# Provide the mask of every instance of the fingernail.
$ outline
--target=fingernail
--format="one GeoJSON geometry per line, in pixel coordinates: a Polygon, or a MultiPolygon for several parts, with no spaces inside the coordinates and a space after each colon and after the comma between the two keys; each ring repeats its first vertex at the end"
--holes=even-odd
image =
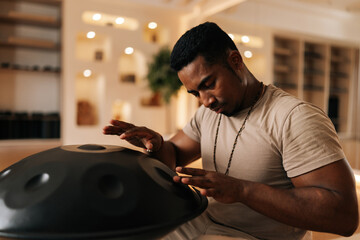
{"type": "Polygon", "coordinates": [[[178,172],[182,170],[182,167],[176,167],[176,171],[178,171],[178,172]]]}
{"type": "Polygon", "coordinates": [[[189,178],[181,177],[181,181],[182,183],[187,184],[189,182],[189,178]]]}
{"type": "Polygon", "coordinates": [[[152,143],[148,143],[147,145],[147,149],[151,150],[151,152],[153,148],[153,144],[152,143]]]}

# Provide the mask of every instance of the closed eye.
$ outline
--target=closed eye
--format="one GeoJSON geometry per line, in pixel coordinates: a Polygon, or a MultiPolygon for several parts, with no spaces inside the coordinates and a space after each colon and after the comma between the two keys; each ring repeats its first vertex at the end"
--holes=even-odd
{"type": "Polygon", "coordinates": [[[198,97],[200,96],[198,91],[189,91],[187,92],[193,95],[193,96],[198,97]]]}
{"type": "Polygon", "coordinates": [[[204,90],[210,90],[215,88],[216,82],[216,78],[214,76],[208,75],[210,76],[205,77],[200,83],[197,88],[197,90],[188,90],[188,94],[189,93],[195,96],[195,97],[199,97],[200,96],[199,91],[204,90]]]}
{"type": "Polygon", "coordinates": [[[214,80],[208,81],[206,82],[205,87],[207,89],[213,89],[215,86],[216,82],[215,78],[214,80]]]}

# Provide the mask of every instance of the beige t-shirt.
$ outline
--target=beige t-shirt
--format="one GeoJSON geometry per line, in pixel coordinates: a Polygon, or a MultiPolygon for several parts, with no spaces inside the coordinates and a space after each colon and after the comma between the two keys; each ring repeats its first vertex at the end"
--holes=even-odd
{"type": "MultiPolygon", "coordinates": [[[[304,102],[269,84],[264,95],[255,105],[238,140],[229,171],[229,176],[237,178],[266,184],[278,188],[292,188],[293,186],[290,179],[341,159],[345,158],[335,130],[330,120],[322,110],[310,104],[304,102]]],[[[214,221],[230,226],[262,239],[301,239],[306,231],[285,225],[260,214],[240,203],[230,204],[222,204],[210,198],[208,212],[214,221]]],[[[201,143],[201,155],[204,169],[215,171],[213,160],[214,143],[217,125],[220,115],[202,106],[197,111],[195,115],[183,130],[185,134],[194,140],[201,143]]],[[[242,124],[249,109],[245,109],[231,117],[222,116],[216,148],[216,162],[218,171],[223,174],[226,169],[236,135],[242,124]]]]}

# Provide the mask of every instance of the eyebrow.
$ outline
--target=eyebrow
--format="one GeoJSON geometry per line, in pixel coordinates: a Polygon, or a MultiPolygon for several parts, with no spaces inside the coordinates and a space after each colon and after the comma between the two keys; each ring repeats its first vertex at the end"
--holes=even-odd
{"type": "Polygon", "coordinates": [[[205,84],[211,77],[211,75],[207,75],[209,76],[204,77],[201,81],[199,85],[197,87],[197,91],[193,90],[188,90],[187,92],[191,94],[196,92],[202,89],[205,84]]]}

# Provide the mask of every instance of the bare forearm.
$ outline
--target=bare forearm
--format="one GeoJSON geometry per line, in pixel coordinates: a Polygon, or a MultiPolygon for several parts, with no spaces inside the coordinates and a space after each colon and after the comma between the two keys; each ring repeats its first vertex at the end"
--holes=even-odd
{"type": "Polygon", "coordinates": [[[185,176],[178,176],[174,177],[174,181],[199,187],[202,195],[212,197],[216,200],[225,204],[240,202],[260,213],[285,224],[300,228],[311,230],[329,232],[347,236],[351,235],[357,228],[359,219],[357,198],[354,178],[349,165],[345,159],[340,160],[304,174],[291,178],[293,188],[285,189],[276,188],[265,184],[243,180],[212,171],[207,171],[203,169],[189,168],[176,168],[178,172],[185,174],[185,176]]]}
{"type": "Polygon", "coordinates": [[[172,143],[168,141],[164,141],[161,147],[158,151],[150,153],[149,155],[157,159],[166,165],[173,170],[175,170],[176,164],[176,152],[175,147],[172,143]]]}
{"type": "Polygon", "coordinates": [[[347,236],[352,234],[355,230],[358,222],[353,220],[357,218],[357,208],[353,207],[357,204],[352,201],[353,196],[343,196],[337,192],[322,188],[316,187],[310,187],[287,189],[277,189],[263,184],[250,182],[242,181],[242,193],[239,200],[254,210],[285,224],[305,229],[328,232],[334,233],[347,236]]]}
{"type": "Polygon", "coordinates": [[[175,143],[170,140],[171,141],[164,141],[163,144],[159,150],[150,154],[152,157],[156,158],[165,164],[174,171],[176,166],[185,166],[196,160],[200,157],[200,153],[194,153],[190,151],[180,151],[182,150],[177,147],[175,140],[175,143]]]}

